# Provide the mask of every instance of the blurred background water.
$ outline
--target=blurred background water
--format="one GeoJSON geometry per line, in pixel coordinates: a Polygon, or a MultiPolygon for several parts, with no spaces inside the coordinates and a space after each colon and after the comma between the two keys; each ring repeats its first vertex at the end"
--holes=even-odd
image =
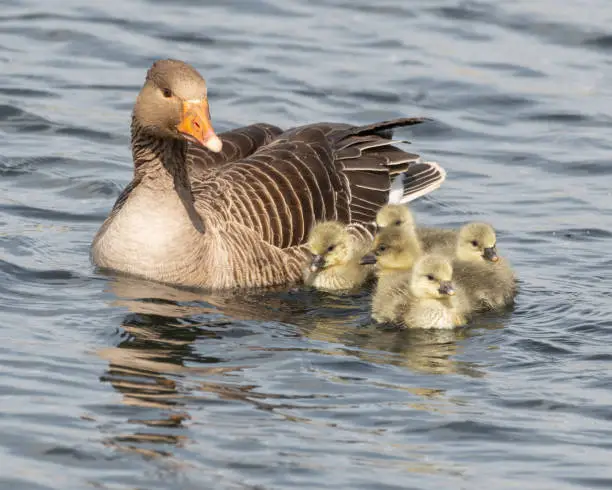
{"type": "Polygon", "coordinates": [[[250,0],[199,1],[117,0],[96,3],[71,0],[1,0],[0,25],[0,489],[191,489],[212,488],[545,489],[612,488],[612,425],[612,296],[611,99],[612,6],[605,0],[550,1],[250,0]],[[437,333],[381,331],[369,325],[368,297],[274,291],[246,294],[197,294],[135,280],[95,275],[87,257],[90,241],[132,173],[129,140],[130,110],[151,61],[167,56],[192,62],[208,79],[213,120],[217,132],[262,120],[284,127],[317,121],[366,123],[391,117],[425,115],[436,121],[396,133],[413,141],[411,149],[440,162],[449,172],[443,187],[412,206],[421,224],[453,226],[472,219],[491,221],[499,230],[499,248],[512,261],[522,282],[515,312],[483,318],[464,330],[437,333]]]}

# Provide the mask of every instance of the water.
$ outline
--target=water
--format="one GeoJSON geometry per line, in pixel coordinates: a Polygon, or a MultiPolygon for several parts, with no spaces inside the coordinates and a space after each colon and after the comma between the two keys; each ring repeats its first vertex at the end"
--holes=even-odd
{"type": "Polygon", "coordinates": [[[3,0],[0,16],[0,367],[0,488],[23,489],[379,488],[384,489],[575,489],[612,487],[612,385],[612,297],[612,214],[610,150],[612,12],[606,0],[583,0],[562,4],[550,1],[356,0],[234,0],[221,2],[140,0],[102,2],[3,0]],[[366,122],[400,116],[427,115],[436,121],[397,134],[413,141],[411,149],[446,166],[449,178],[440,190],[413,205],[420,223],[453,226],[472,219],[490,220],[499,230],[499,246],[518,271],[522,287],[514,313],[489,316],[458,332],[428,333],[380,331],[368,324],[368,295],[350,297],[277,291],[245,295],[188,293],[139,281],[95,275],[87,251],[93,235],[131,175],[128,128],[131,107],[149,64],[159,57],[176,57],[193,63],[208,79],[214,125],[219,131],[261,120],[283,126],[319,121],[366,122]]]}

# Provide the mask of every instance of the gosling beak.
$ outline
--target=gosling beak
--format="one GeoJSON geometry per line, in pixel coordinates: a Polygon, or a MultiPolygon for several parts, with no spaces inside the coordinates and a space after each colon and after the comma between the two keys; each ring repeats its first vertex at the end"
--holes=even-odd
{"type": "Polygon", "coordinates": [[[483,253],[483,257],[487,260],[488,260],[492,262],[496,262],[499,260],[499,256],[497,255],[497,251],[495,246],[492,247],[486,248],[485,248],[483,253]]]}
{"type": "Polygon", "coordinates": [[[180,133],[189,140],[197,143],[216,153],[220,152],[222,148],[222,142],[214,132],[211,121],[209,108],[207,98],[200,100],[183,101],[183,106],[182,119],[177,128],[180,133]]]}
{"type": "Polygon", "coordinates": [[[440,294],[451,296],[455,295],[455,290],[451,281],[441,281],[440,284],[439,290],[438,290],[440,294]]]}
{"type": "Polygon", "coordinates": [[[314,273],[321,269],[325,266],[325,260],[324,256],[320,255],[314,255],[312,259],[310,267],[310,271],[314,273]]]}
{"type": "Polygon", "coordinates": [[[360,260],[360,265],[367,265],[376,264],[377,260],[376,256],[372,253],[371,253],[364,255],[360,260]]]}

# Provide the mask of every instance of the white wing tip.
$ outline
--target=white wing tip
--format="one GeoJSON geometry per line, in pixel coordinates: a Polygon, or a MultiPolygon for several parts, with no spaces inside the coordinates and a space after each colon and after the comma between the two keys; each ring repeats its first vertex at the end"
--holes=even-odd
{"type": "Polygon", "coordinates": [[[393,181],[390,190],[388,202],[390,204],[406,204],[435,190],[440,187],[442,183],[446,180],[447,172],[441,165],[436,162],[429,162],[419,161],[419,163],[428,164],[431,168],[435,170],[437,174],[437,178],[417,191],[404,195],[404,184],[405,174],[398,175],[393,181]]]}
{"type": "Polygon", "coordinates": [[[403,197],[404,187],[403,189],[404,174],[398,174],[394,179],[391,185],[388,200],[388,204],[400,204],[403,197]]]}

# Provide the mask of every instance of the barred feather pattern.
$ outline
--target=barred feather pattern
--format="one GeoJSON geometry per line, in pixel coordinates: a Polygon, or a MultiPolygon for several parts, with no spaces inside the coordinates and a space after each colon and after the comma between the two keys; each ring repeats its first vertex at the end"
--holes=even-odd
{"type": "Polygon", "coordinates": [[[224,149],[219,155],[182,141],[156,138],[132,121],[132,143],[135,171],[133,180],[119,197],[111,213],[93,241],[92,257],[97,266],[126,272],[162,282],[216,289],[269,286],[299,281],[308,256],[304,246],[310,230],[318,221],[335,220],[350,224],[351,233],[372,240],[376,212],[388,202],[393,175],[406,175],[403,186],[405,195],[410,195],[410,171],[417,167],[415,189],[420,192],[425,184],[432,190],[440,185],[446,176],[441,167],[420,162],[418,155],[405,152],[393,145],[392,128],[421,123],[421,118],[393,120],[362,127],[332,123],[321,123],[297,127],[284,132],[274,126],[258,124],[220,134],[224,149]]]}
{"type": "Polygon", "coordinates": [[[221,152],[215,153],[203,147],[189,143],[187,153],[187,162],[190,169],[190,175],[195,179],[204,178],[207,171],[216,166],[229,162],[238,161],[252,154],[259,148],[273,141],[276,137],[282,133],[281,129],[275,126],[263,123],[255,124],[221,133],[218,135],[223,144],[221,152]]]}

